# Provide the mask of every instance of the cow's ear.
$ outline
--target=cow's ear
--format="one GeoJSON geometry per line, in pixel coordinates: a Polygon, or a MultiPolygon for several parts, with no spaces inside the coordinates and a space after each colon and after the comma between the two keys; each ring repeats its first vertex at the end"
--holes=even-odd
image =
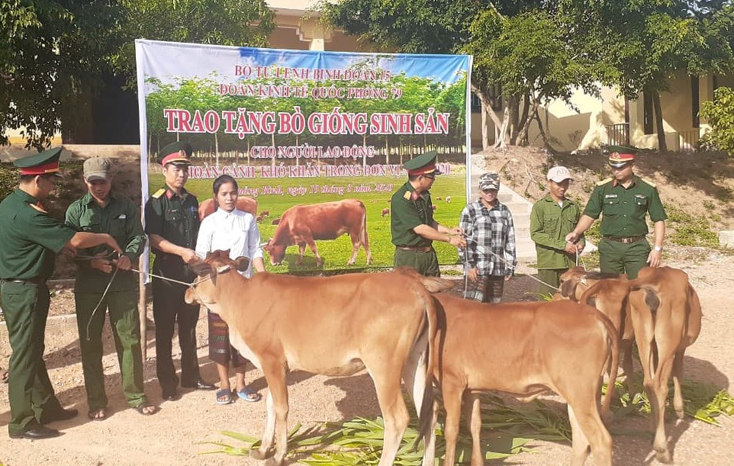
{"type": "Polygon", "coordinates": [[[191,269],[197,276],[202,277],[213,273],[211,265],[205,262],[198,262],[188,265],[191,269]]]}
{"type": "Polygon", "coordinates": [[[234,260],[235,266],[238,271],[246,271],[248,268],[250,263],[250,259],[246,257],[242,256],[234,260]]]}

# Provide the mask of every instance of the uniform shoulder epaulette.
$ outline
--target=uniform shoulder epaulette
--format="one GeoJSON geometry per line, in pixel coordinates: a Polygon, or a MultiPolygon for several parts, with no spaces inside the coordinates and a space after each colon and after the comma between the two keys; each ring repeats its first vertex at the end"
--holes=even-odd
{"type": "Polygon", "coordinates": [[[607,178],[605,179],[600,181],[596,183],[597,186],[601,186],[613,180],[611,179],[613,178],[607,178]]]}
{"type": "Polygon", "coordinates": [[[49,213],[43,208],[42,207],[35,204],[28,204],[30,207],[39,212],[45,214],[49,213]]]}
{"type": "Polygon", "coordinates": [[[160,189],[151,196],[154,198],[160,198],[166,191],[166,190],[162,188],[160,189]]]}
{"type": "Polygon", "coordinates": [[[640,178],[642,181],[648,184],[652,187],[655,188],[656,186],[656,184],[648,179],[644,178],[640,178]]]}
{"type": "Polygon", "coordinates": [[[410,191],[406,191],[404,194],[403,198],[406,200],[410,200],[412,195],[410,191]]]}

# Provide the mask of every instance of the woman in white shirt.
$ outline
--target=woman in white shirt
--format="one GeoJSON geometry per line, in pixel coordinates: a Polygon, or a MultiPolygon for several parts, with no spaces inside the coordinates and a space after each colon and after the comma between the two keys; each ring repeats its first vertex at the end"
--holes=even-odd
{"type": "MultiPolygon", "coordinates": [[[[236,209],[238,194],[238,187],[235,179],[228,175],[222,175],[213,182],[214,201],[217,208],[215,212],[202,220],[196,244],[196,254],[204,259],[208,253],[219,250],[229,250],[231,259],[243,256],[248,257],[251,263],[247,270],[241,273],[247,278],[251,276],[253,267],[258,272],[265,272],[262,250],[260,246],[260,236],[255,217],[251,214],[236,209]]],[[[216,403],[221,404],[228,404],[234,401],[236,396],[250,402],[260,401],[261,397],[259,393],[253,391],[245,386],[245,365],[246,361],[229,342],[229,332],[227,324],[216,314],[208,311],[209,335],[209,358],[216,363],[220,381],[220,389],[216,394],[216,403]],[[229,366],[230,360],[235,370],[236,376],[236,388],[233,392],[230,387],[229,374],[229,366]]]]}

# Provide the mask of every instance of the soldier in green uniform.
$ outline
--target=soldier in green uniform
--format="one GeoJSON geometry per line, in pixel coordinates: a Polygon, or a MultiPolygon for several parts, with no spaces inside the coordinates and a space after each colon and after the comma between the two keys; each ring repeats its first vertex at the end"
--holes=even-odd
{"type": "Polygon", "coordinates": [[[585,245],[583,236],[577,244],[565,241],[566,235],[572,231],[581,217],[581,207],[574,201],[566,197],[566,193],[572,180],[571,174],[566,167],[557,166],[550,169],[546,176],[550,193],[534,204],[530,216],[530,236],[536,245],[538,277],[543,283],[538,290],[541,298],[546,295],[552,295],[558,287],[560,282],[560,276],[571,267],[575,265],[576,255],[581,253],[585,245]]]}
{"type": "Polygon", "coordinates": [[[432,241],[443,241],[457,247],[466,247],[466,241],[460,228],[450,229],[433,220],[433,208],[429,190],[435,180],[435,176],[440,174],[435,165],[437,155],[435,151],[430,151],[405,163],[404,167],[408,172],[408,181],[395,192],[391,200],[391,224],[392,242],[395,246],[394,266],[410,266],[425,276],[440,276],[440,271],[436,253],[432,246],[432,241]]]}
{"type": "MultiPolygon", "coordinates": [[[[153,271],[156,275],[184,282],[192,282],[197,276],[185,265],[197,259],[195,245],[200,223],[198,215],[198,202],[195,196],[186,191],[184,187],[188,177],[189,159],[193,150],[190,144],[182,141],[168,144],[160,152],[166,186],[152,195],[145,207],[146,232],[155,256],[153,271]]],[[[181,351],[181,386],[187,388],[214,390],[215,386],[202,380],[199,371],[195,330],[199,315],[199,304],[186,304],[184,297],[187,287],[178,283],[155,278],[152,283],[154,319],[156,328],[156,351],[157,375],[164,400],[177,400],[179,380],[172,359],[172,342],[174,327],[178,321],[178,332],[181,351]]]]}
{"type": "Polygon", "coordinates": [[[50,297],[46,282],[53,272],[55,254],[63,250],[73,253],[79,248],[87,248],[105,244],[118,253],[123,252],[111,235],[75,231],[50,216],[41,204],[51,193],[59,176],[59,158],[62,148],[54,148],[36,155],[14,161],[14,165],[20,168],[20,180],[18,188],[0,203],[0,291],[12,351],[9,370],[9,395],[11,418],[8,428],[10,438],[42,439],[58,436],[59,432],[43,425],[50,422],[69,419],[77,415],[77,410],[64,410],[55,395],[43,360],[45,328],[49,309],[50,297]]]}
{"type": "Polygon", "coordinates": [[[139,210],[131,200],[116,196],[111,190],[112,184],[111,163],[107,159],[95,157],[85,160],[83,176],[89,193],[70,205],[66,213],[66,224],[77,231],[111,234],[124,249],[122,256],[114,258],[111,250],[104,245],[84,251],[86,257],[77,261],[78,269],[75,285],[75,300],[83,369],[89,409],[88,417],[93,420],[104,420],[107,416],[106,409],[108,402],[104,385],[102,332],[106,313],[108,309],[119,363],[124,394],[130,406],[143,415],[151,415],[158,409],[148,402],[143,389],[143,368],[138,307],[138,279],[130,269],[143,252],[146,240],[140,219],[139,210]]]}
{"type": "Polygon", "coordinates": [[[588,202],[583,215],[574,230],[565,239],[574,243],[602,213],[601,231],[603,238],[599,245],[601,272],[621,274],[625,272],[630,279],[636,278],[640,270],[647,264],[652,267],[657,267],[661,264],[665,227],[666,215],[657,190],[654,184],[635,175],[633,171],[636,149],[623,146],[610,146],[609,162],[614,176],[598,183],[588,202]],[[653,232],[654,247],[651,249],[646,237],[648,230],[645,217],[648,213],[654,225],[653,232]]]}

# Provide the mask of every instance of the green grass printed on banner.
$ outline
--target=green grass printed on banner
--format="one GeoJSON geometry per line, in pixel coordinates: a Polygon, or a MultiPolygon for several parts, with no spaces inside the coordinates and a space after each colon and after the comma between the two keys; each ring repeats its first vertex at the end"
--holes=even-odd
{"type": "MultiPolygon", "coordinates": [[[[284,211],[295,205],[335,201],[348,198],[356,198],[364,202],[367,212],[367,226],[373,261],[372,267],[392,267],[394,248],[391,242],[390,216],[381,216],[383,209],[392,207],[388,202],[393,194],[408,178],[399,177],[339,177],[335,178],[278,178],[237,180],[240,189],[251,188],[276,187],[282,187],[283,195],[262,195],[258,197],[258,213],[268,209],[271,214],[258,225],[263,242],[271,237],[277,227],[271,224],[273,220],[280,217],[284,211]],[[365,185],[373,188],[377,185],[392,185],[390,190],[380,192],[358,193],[330,194],[308,194],[295,196],[288,194],[288,188],[308,187],[312,184],[343,187],[365,185]]],[[[458,226],[461,212],[465,204],[465,173],[438,176],[431,192],[437,210],[433,213],[436,221],[447,226],[458,226]],[[445,202],[446,195],[451,197],[451,203],[445,202]]],[[[352,247],[350,237],[345,234],[335,240],[316,241],[319,253],[324,261],[323,270],[347,269],[346,264],[352,253],[352,247]]],[[[266,269],[270,272],[282,272],[297,273],[316,269],[315,259],[312,252],[307,247],[302,266],[295,265],[299,248],[294,244],[286,250],[286,256],[280,266],[272,266],[266,257],[266,269]]],[[[212,197],[213,179],[189,179],[185,188],[197,196],[199,202],[212,197]]],[[[457,249],[443,242],[434,242],[441,264],[455,264],[458,260],[457,249]]],[[[149,173],[149,193],[153,193],[165,185],[161,173],[149,173]]],[[[366,256],[362,247],[352,269],[365,268],[366,256]]]]}

